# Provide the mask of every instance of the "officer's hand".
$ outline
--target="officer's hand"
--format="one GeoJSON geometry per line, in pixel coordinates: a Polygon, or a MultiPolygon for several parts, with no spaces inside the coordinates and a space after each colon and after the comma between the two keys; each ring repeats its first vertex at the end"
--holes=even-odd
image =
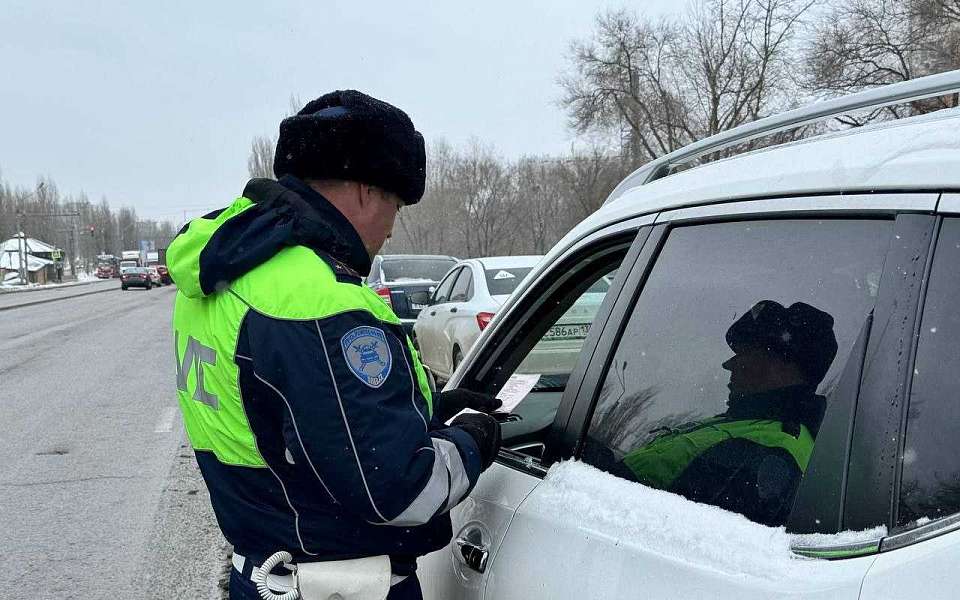
{"type": "Polygon", "coordinates": [[[484,413],[491,413],[502,405],[502,401],[494,397],[461,388],[458,388],[439,393],[435,397],[436,402],[435,411],[441,422],[445,422],[467,408],[484,413]]]}
{"type": "Polygon", "coordinates": [[[463,430],[473,437],[478,446],[482,463],[482,470],[486,470],[493,462],[497,455],[501,444],[501,437],[500,424],[492,417],[486,414],[476,413],[468,413],[456,417],[450,425],[463,430]]]}

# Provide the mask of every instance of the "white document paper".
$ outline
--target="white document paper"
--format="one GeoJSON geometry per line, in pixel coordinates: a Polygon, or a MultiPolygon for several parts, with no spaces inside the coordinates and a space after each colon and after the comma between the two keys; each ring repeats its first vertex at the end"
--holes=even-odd
{"type": "MultiPolygon", "coordinates": [[[[496,397],[502,401],[502,406],[495,412],[511,413],[516,406],[522,401],[537,384],[541,376],[540,374],[513,374],[504,385],[496,397]]],[[[454,419],[461,414],[472,413],[479,412],[468,408],[462,411],[446,422],[448,424],[454,419]]]]}
{"type": "Polygon", "coordinates": [[[510,413],[529,393],[537,384],[541,376],[540,374],[513,374],[505,384],[496,397],[504,403],[497,411],[510,413]]]}

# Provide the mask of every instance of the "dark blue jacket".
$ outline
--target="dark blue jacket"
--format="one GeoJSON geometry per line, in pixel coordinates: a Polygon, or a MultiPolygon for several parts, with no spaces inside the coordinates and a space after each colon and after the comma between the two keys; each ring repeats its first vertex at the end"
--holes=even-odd
{"type": "MultiPolygon", "coordinates": [[[[214,397],[190,378],[191,364],[182,365],[181,405],[220,527],[235,550],[259,564],[276,550],[292,551],[295,561],[331,560],[388,554],[398,575],[413,572],[416,557],[447,545],[452,535],[448,511],[467,495],[479,476],[481,463],[476,443],[466,431],[431,420],[429,394],[418,358],[398,321],[378,317],[384,307],[372,312],[359,276],[368,272],[371,262],[354,228],[327,200],[297,179],[286,177],[279,182],[255,179],[247,185],[240,205],[205,216],[208,221],[188,224],[177,236],[208,236],[202,243],[180,243],[170,269],[179,286],[193,267],[196,281],[183,284],[175,310],[204,315],[205,323],[187,322],[191,344],[216,346],[199,338],[230,320],[228,306],[244,306],[231,356],[194,363],[202,387],[235,372],[237,397],[256,447],[248,451],[255,459],[231,462],[230,455],[206,439],[221,439],[236,444],[225,421],[229,399],[214,397]],[[242,284],[253,269],[260,269],[254,281],[290,288],[292,278],[328,277],[320,292],[361,299],[341,311],[319,318],[303,319],[265,311],[251,302],[242,284]],[[304,255],[309,248],[317,267],[293,273],[278,256],[304,255]]],[[[184,356],[187,333],[178,331],[178,369],[184,356]]]]}

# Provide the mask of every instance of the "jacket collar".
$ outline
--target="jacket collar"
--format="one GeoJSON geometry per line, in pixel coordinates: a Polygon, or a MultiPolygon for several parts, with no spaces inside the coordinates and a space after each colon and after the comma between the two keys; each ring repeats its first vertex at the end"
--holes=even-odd
{"type": "Polygon", "coordinates": [[[245,187],[243,195],[255,202],[276,209],[279,221],[292,220],[292,227],[290,243],[307,247],[321,254],[325,254],[355,273],[358,277],[368,275],[371,267],[371,260],[358,233],[342,213],[322,195],[298,178],[287,175],[276,181],[265,179],[252,179],[245,187]]]}

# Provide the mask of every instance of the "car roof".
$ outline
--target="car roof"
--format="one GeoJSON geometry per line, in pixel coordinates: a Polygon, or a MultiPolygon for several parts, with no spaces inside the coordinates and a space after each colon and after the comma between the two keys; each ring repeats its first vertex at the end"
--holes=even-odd
{"type": "Polygon", "coordinates": [[[683,207],[760,197],[769,198],[830,193],[957,189],[960,185],[960,138],[956,133],[960,125],[960,108],[952,108],[925,115],[853,129],[799,141],[716,161],[642,185],[627,188],[598,211],[598,216],[614,216],[624,212],[636,215],[683,207]]]}
{"type": "Polygon", "coordinates": [[[521,255],[519,256],[506,256],[484,257],[474,259],[482,268],[487,269],[526,268],[532,267],[539,263],[543,257],[542,255],[521,255]]]}
{"type": "Polygon", "coordinates": [[[439,259],[441,260],[458,261],[455,257],[444,255],[429,255],[407,254],[391,254],[387,255],[380,255],[383,261],[400,260],[435,260],[439,259]]]}
{"type": "Polygon", "coordinates": [[[788,201],[797,196],[866,192],[899,191],[937,191],[960,188],[960,137],[956,133],[960,125],[960,107],[929,114],[843,131],[715,161],[641,185],[627,187],[572,229],[561,242],[579,238],[605,225],[634,217],[678,208],[760,198],[788,201]]]}

